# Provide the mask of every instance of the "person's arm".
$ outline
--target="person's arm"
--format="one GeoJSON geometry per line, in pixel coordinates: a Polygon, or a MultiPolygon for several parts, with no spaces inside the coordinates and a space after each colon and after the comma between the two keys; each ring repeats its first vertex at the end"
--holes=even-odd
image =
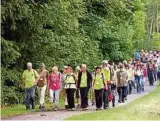
{"type": "Polygon", "coordinates": [[[24,89],[25,85],[25,72],[24,70],[22,77],[22,89],[24,89]]]}
{"type": "Polygon", "coordinates": [[[50,75],[48,75],[47,87],[48,92],[49,91],[49,87],[50,81],[50,75]]]}
{"type": "Polygon", "coordinates": [[[35,85],[37,85],[38,81],[40,78],[40,76],[36,70],[34,70],[35,74],[35,85]]]}

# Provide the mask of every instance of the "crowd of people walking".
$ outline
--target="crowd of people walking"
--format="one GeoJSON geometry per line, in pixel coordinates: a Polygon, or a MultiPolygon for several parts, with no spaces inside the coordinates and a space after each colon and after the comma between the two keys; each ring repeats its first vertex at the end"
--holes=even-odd
{"type": "Polygon", "coordinates": [[[127,61],[120,62],[116,63],[112,62],[113,61],[104,60],[101,65],[95,66],[92,72],[89,72],[86,64],[82,64],[76,67],[75,72],[70,65],[64,66],[63,72],[59,72],[58,66],[53,67],[50,72],[45,68],[45,64],[41,63],[38,70],[32,69],[32,63],[28,62],[27,65],[27,69],[23,72],[22,79],[22,86],[25,90],[25,101],[26,109],[29,110],[31,105],[33,110],[35,107],[35,89],[38,88],[39,92],[39,102],[40,104],[39,109],[44,109],[46,100],[45,93],[49,93],[50,110],[55,110],[56,112],[59,108],[59,104],[60,94],[63,90],[65,99],[64,103],[65,107],[69,111],[73,111],[77,108],[82,108],[82,110],[87,110],[89,106],[88,102],[91,100],[92,101],[92,105],[96,104],[96,110],[109,109],[109,102],[111,102],[113,107],[115,107],[116,99],[115,101],[115,96],[118,92],[118,103],[124,103],[127,99],[127,95],[133,94],[132,93],[133,88],[136,88],[137,94],[141,94],[145,91],[144,82],[148,82],[149,86],[153,86],[155,81],[160,80],[160,51],[146,51],[142,50],[139,52],[135,52],[135,57],[127,61]],[[75,101],[78,104],[75,107],[75,101]],[[54,102],[54,107],[52,106],[54,102]]]}

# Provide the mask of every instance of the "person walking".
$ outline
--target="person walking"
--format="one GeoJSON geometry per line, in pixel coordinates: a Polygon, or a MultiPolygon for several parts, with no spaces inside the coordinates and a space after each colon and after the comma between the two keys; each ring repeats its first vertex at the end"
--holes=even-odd
{"type": "Polygon", "coordinates": [[[39,75],[36,70],[35,71],[32,67],[32,63],[28,62],[27,65],[27,70],[24,71],[22,77],[22,88],[25,88],[25,100],[26,110],[29,110],[30,108],[30,104],[32,105],[32,109],[35,109],[35,89],[37,84],[38,78],[39,80],[39,75]]]}
{"type": "Polygon", "coordinates": [[[92,77],[91,73],[87,71],[87,68],[85,64],[82,64],[81,67],[81,72],[79,72],[78,77],[77,88],[80,89],[81,100],[81,104],[82,110],[87,110],[88,104],[88,93],[92,83],[92,77]]]}
{"type": "Polygon", "coordinates": [[[94,80],[93,83],[93,88],[95,93],[96,105],[96,110],[101,110],[103,101],[103,94],[104,88],[106,84],[105,85],[106,81],[105,83],[105,77],[103,73],[100,71],[102,70],[101,67],[96,67],[96,72],[93,79],[94,80]]]}
{"type": "Polygon", "coordinates": [[[148,69],[148,75],[149,85],[152,86],[154,85],[154,71],[152,62],[149,62],[148,67],[147,71],[148,69]]]}
{"type": "Polygon", "coordinates": [[[134,78],[134,70],[132,66],[130,65],[129,64],[127,68],[128,78],[128,86],[127,84],[128,88],[128,94],[131,94],[132,92],[132,86],[134,78]]]}
{"type": "Polygon", "coordinates": [[[50,99],[50,110],[54,109],[53,108],[52,104],[54,99],[55,103],[55,107],[54,110],[57,111],[59,106],[59,99],[60,91],[62,86],[61,79],[62,81],[62,76],[60,72],[58,72],[58,67],[56,66],[55,65],[52,69],[52,71],[50,75],[49,74],[48,84],[50,99]]]}
{"type": "Polygon", "coordinates": [[[39,67],[38,72],[40,77],[37,84],[40,96],[40,104],[39,109],[44,109],[45,107],[44,102],[45,104],[45,94],[47,86],[48,78],[49,74],[48,70],[45,69],[45,64],[43,63],[41,63],[39,67]]]}
{"type": "Polygon", "coordinates": [[[115,65],[111,65],[111,90],[110,94],[111,92],[113,96],[112,103],[112,107],[115,107],[115,97],[116,93],[117,83],[116,74],[118,70],[117,67],[117,65],[113,64],[115,65]]]}
{"type": "Polygon", "coordinates": [[[109,107],[109,96],[111,89],[110,73],[110,69],[109,64],[107,60],[104,60],[103,63],[102,68],[102,72],[104,75],[106,80],[105,81],[105,82],[107,86],[104,90],[103,97],[103,103],[104,107],[103,105],[104,109],[110,108],[109,107]]]}
{"type": "Polygon", "coordinates": [[[124,104],[125,100],[125,96],[126,98],[125,91],[127,84],[128,76],[127,72],[123,69],[123,65],[121,63],[120,68],[120,69],[117,73],[117,88],[118,86],[117,90],[119,94],[119,98],[118,102],[120,103],[123,102],[124,104]]]}
{"type": "Polygon", "coordinates": [[[76,78],[73,72],[73,71],[72,67],[68,66],[66,71],[66,75],[64,77],[65,86],[64,87],[66,91],[68,106],[68,111],[75,111],[74,96],[74,94],[76,90],[76,78]]]}
{"type": "Polygon", "coordinates": [[[137,93],[141,93],[142,89],[142,81],[143,71],[140,66],[141,65],[137,65],[136,69],[135,70],[135,78],[137,90],[137,93]]]}
{"type": "MultiPolygon", "coordinates": [[[[77,108],[81,108],[81,103],[80,90],[78,88],[76,91],[76,98],[77,104],[77,108]]],[[[79,65],[78,67],[77,65],[75,73],[76,79],[77,80],[78,80],[78,76],[81,70],[79,65]]]]}

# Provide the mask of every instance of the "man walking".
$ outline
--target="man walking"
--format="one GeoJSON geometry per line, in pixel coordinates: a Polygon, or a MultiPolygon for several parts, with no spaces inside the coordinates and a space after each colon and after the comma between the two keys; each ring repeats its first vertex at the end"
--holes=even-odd
{"type": "Polygon", "coordinates": [[[35,85],[37,85],[37,81],[39,78],[39,76],[36,70],[32,69],[32,63],[28,62],[27,65],[27,70],[24,71],[22,77],[22,88],[25,88],[25,96],[26,110],[29,110],[30,108],[30,104],[32,105],[32,109],[35,109],[35,85]]]}
{"type": "Polygon", "coordinates": [[[117,82],[118,90],[117,88],[119,95],[119,100],[118,101],[119,103],[123,102],[124,104],[125,100],[125,96],[126,98],[125,92],[125,88],[126,90],[128,76],[126,71],[123,69],[123,65],[120,65],[120,69],[117,73],[117,82]]]}
{"type": "Polygon", "coordinates": [[[88,72],[85,64],[82,64],[81,67],[81,73],[80,71],[78,75],[78,79],[77,88],[81,89],[80,90],[81,100],[81,106],[83,110],[86,110],[88,106],[88,92],[90,87],[92,83],[92,75],[88,72]]]}

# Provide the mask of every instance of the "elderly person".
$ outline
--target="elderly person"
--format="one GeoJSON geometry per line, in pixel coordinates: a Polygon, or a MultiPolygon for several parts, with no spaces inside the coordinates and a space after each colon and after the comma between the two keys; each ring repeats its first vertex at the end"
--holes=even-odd
{"type": "Polygon", "coordinates": [[[108,61],[106,60],[104,60],[103,63],[102,68],[102,72],[106,78],[105,82],[107,86],[106,87],[108,86],[109,87],[104,89],[103,97],[103,101],[104,107],[103,105],[104,109],[110,108],[109,107],[109,96],[111,89],[111,73],[108,61]]]}
{"type": "Polygon", "coordinates": [[[28,62],[27,65],[27,70],[24,71],[22,77],[22,88],[25,88],[25,98],[26,106],[26,110],[29,110],[30,108],[30,104],[32,105],[32,109],[35,109],[35,85],[37,85],[37,82],[39,78],[39,76],[36,70],[32,69],[32,63],[28,62]]]}
{"type": "Polygon", "coordinates": [[[60,72],[58,72],[58,67],[56,66],[55,65],[52,69],[52,71],[50,75],[49,74],[48,84],[50,99],[50,108],[52,111],[52,104],[54,99],[55,103],[55,107],[54,110],[57,111],[58,110],[59,102],[59,97],[61,86],[62,85],[61,82],[61,77],[62,77],[60,72]]]}
{"type": "Polygon", "coordinates": [[[73,71],[72,67],[68,66],[66,70],[66,73],[64,77],[63,76],[65,84],[64,87],[66,91],[68,106],[68,111],[75,111],[74,96],[76,89],[76,78],[73,72],[73,71]]]}
{"type": "Polygon", "coordinates": [[[45,107],[44,102],[45,104],[45,95],[47,84],[49,74],[48,70],[45,69],[45,64],[43,63],[42,62],[39,66],[38,72],[40,76],[40,77],[37,84],[40,96],[40,104],[39,109],[44,109],[45,107]]]}
{"type": "MultiPolygon", "coordinates": [[[[77,108],[80,108],[81,106],[81,101],[80,94],[80,90],[78,88],[76,91],[76,98],[77,104],[77,108]]],[[[78,75],[81,70],[79,65],[78,67],[77,65],[75,73],[76,79],[77,81],[78,79],[78,75]]]]}
{"type": "Polygon", "coordinates": [[[81,104],[82,110],[87,110],[88,104],[88,96],[89,88],[91,87],[92,83],[92,77],[91,72],[90,74],[87,70],[86,64],[82,64],[81,67],[81,72],[79,72],[78,77],[77,88],[81,89],[80,90],[81,100],[81,104]]]}

